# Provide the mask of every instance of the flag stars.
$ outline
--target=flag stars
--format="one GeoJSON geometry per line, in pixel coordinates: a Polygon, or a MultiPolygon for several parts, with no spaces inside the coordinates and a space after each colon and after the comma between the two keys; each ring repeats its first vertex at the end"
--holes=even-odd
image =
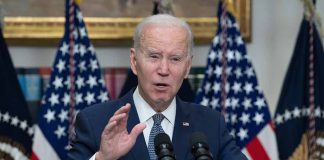
{"type": "Polygon", "coordinates": [[[217,46],[215,45],[219,44],[219,36],[215,36],[213,40],[213,46],[217,46]]]}
{"type": "Polygon", "coordinates": [[[236,114],[232,114],[231,117],[231,121],[232,125],[236,124],[237,122],[237,115],[236,114]]]}
{"type": "Polygon", "coordinates": [[[235,58],[237,63],[239,63],[241,61],[242,57],[241,53],[237,50],[235,52],[235,58]]]}
{"type": "Polygon", "coordinates": [[[86,67],[85,66],[86,62],[85,61],[81,61],[78,66],[80,70],[81,73],[86,70],[86,67]]]}
{"type": "Polygon", "coordinates": [[[264,98],[262,98],[258,97],[254,104],[258,107],[259,111],[262,107],[265,107],[266,106],[264,98]]]}
{"type": "Polygon", "coordinates": [[[83,102],[82,97],[83,96],[82,93],[76,93],[75,97],[76,103],[77,105],[83,102]]]}
{"type": "Polygon", "coordinates": [[[277,114],[276,119],[275,117],[276,124],[280,124],[283,123],[283,116],[279,114],[277,114]]]}
{"type": "Polygon", "coordinates": [[[56,129],[54,133],[57,135],[58,140],[59,139],[63,136],[66,136],[65,129],[64,125],[63,127],[60,125],[58,125],[57,131],[56,129]]]}
{"type": "Polygon", "coordinates": [[[253,77],[254,75],[253,67],[252,69],[251,67],[249,68],[245,71],[245,73],[248,77],[249,78],[253,77]]]}
{"type": "Polygon", "coordinates": [[[80,51],[79,49],[81,57],[83,57],[86,53],[87,51],[85,45],[81,44],[80,47],[80,51]]]}
{"type": "Polygon", "coordinates": [[[58,101],[59,96],[57,94],[53,93],[52,93],[50,98],[49,99],[49,100],[51,104],[51,106],[54,106],[55,104],[59,104],[59,99],[58,101]]]}
{"type": "Polygon", "coordinates": [[[92,71],[93,71],[99,68],[97,60],[90,60],[90,66],[92,71]]]}
{"type": "Polygon", "coordinates": [[[321,117],[321,111],[319,105],[315,110],[315,116],[319,118],[321,117]]]}
{"type": "Polygon", "coordinates": [[[67,77],[66,82],[65,80],[64,85],[66,85],[69,90],[71,86],[70,77],[67,77]]]}
{"type": "Polygon", "coordinates": [[[215,70],[214,71],[214,75],[215,73],[217,77],[220,77],[222,73],[222,68],[217,65],[215,70]]]}
{"type": "Polygon", "coordinates": [[[85,100],[86,100],[88,105],[89,105],[94,102],[95,102],[94,94],[89,92],[87,92],[87,94],[85,98],[85,100]]]}
{"type": "Polygon", "coordinates": [[[232,98],[231,105],[233,110],[235,110],[238,106],[239,108],[239,99],[237,98],[232,98]]]}
{"type": "Polygon", "coordinates": [[[210,65],[206,71],[207,76],[210,77],[212,76],[213,69],[210,65]]]}
{"type": "Polygon", "coordinates": [[[302,117],[301,116],[301,110],[296,106],[292,112],[293,113],[293,117],[296,118],[302,117]]]}
{"type": "MultiPolygon", "coordinates": [[[[215,82],[212,88],[215,94],[216,93],[220,91],[220,83],[215,82]]],[[[209,90],[209,89],[208,88],[208,90],[209,90]]]]}
{"type": "Polygon", "coordinates": [[[29,127],[27,132],[28,134],[28,135],[32,136],[34,133],[34,127],[32,126],[33,127],[29,127]]]}
{"type": "Polygon", "coordinates": [[[28,127],[27,122],[26,120],[22,121],[20,123],[20,127],[23,131],[24,130],[28,127]]]}
{"type": "MultiPolygon", "coordinates": [[[[73,31],[74,39],[77,40],[79,36],[79,34],[77,30],[78,29],[74,29],[73,31]]],[[[76,50],[75,49],[75,51],[76,51],[76,50]]]]}
{"type": "Polygon", "coordinates": [[[3,121],[9,123],[10,118],[11,118],[8,112],[6,112],[6,113],[2,115],[2,117],[3,121]]]}
{"type": "Polygon", "coordinates": [[[240,68],[238,68],[234,71],[235,73],[237,79],[238,79],[242,76],[242,72],[240,68]]]}
{"type": "Polygon", "coordinates": [[[216,58],[216,54],[214,50],[211,50],[209,56],[208,54],[208,59],[209,57],[210,62],[214,62],[215,58],[216,58]]]}
{"type": "Polygon", "coordinates": [[[234,52],[232,50],[228,50],[227,53],[227,59],[229,63],[231,60],[234,60],[234,52]]]}
{"type": "Polygon", "coordinates": [[[12,117],[11,120],[11,125],[16,126],[18,125],[19,121],[18,117],[16,116],[14,117],[12,117]]]}
{"type": "Polygon", "coordinates": [[[236,41],[237,45],[242,45],[243,43],[243,41],[241,36],[236,36],[236,41]]]}
{"type": "Polygon", "coordinates": [[[108,96],[107,92],[100,91],[100,95],[96,98],[98,99],[102,102],[108,101],[109,99],[108,100],[108,96]]]}
{"type": "Polygon", "coordinates": [[[240,128],[239,133],[238,131],[237,135],[240,139],[242,141],[246,138],[248,138],[248,133],[247,135],[248,130],[246,129],[240,128]]]}
{"type": "Polygon", "coordinates": [[[53,120],[55,120],[55,113],[54,109],[53,111],[49,109],[48,109],[46,114],[44,116],[45,120],[46,118],[47,123],[49,123],[53,120]]]}
{"type": "Polygon", "coordinates": [[[251,99],[247,98],[245,98],[243,102],[244,109],[247,110],[252,107],[251,103],[251,99]]]}
{"type": "Polygon", "coordinates": [[[207,97],[203,97],[203,100],[199,103],[204,106],[208,106],[208,102],[209,102],[207,97]]]}
{"type": "Polygon", "coordinates": [[[79,75],[76,81],[76,84],[78,88],[79,89],[80,89],[85,85],[84,82],[84,78],[80,76],[79,75]]]}
{"type": "Polygon", "coordinates": [[[291,114],[289,110],[285,110],[284,116],[285,120],[286,121],[287,121],[291,119],[291,114]]]}
{"type": "Polygon", "coordinates": [[[250,122],[250,115],[245,113],[242,113],[242,117],[241,115],[240,119],[244,126],[245,124],[246,126],[246,123],[250,122]]]}
{"type": "Polygon", "coordinates": [[[58,70],[60,74],[64,69],[65,67],[65,62],[60,59],[57,65],[56,66],[56,67],[58,70]]]}
{"type": "Polygon", "coordinates": [[[61,122],[62,122],[63,124],[64,120],[68,120],[68,111],[67,110],[63,110],[63,108],[58,116],[59,117],[61,122]]]}
{"type": "Polygon", "coordinates": [[[212,108],[214,109],[218,106],[219,102],[219,99],[218,99],[214,97],[213,96],[211,103],[212,108]]]}
{"type": "MultiPolygon", "coordinates": [[[[79,50],[80,46],[79,44],[75,44],[74,47],[74,52],[75,54],[79,54],[80,52],[80,48],[79,50]]],[[[76,33],[77,33],[77,32],[76,31],[76,33]]]]}
{"type": "Polygon", "coordinates": [[[63,42],[63,43],[60,49],[59,50],[61,51],[63,56],[66,54],[64,53],[68,53],[68,49],[69,47],[66,42],[63,42]]]}
{"type": "Polygon", "coordinates": [[[87,83],[89,84],[90,88],[92,88],[97,85],[96,77],[90,75],[88,80],[87,83]]]}
{"type": "Polygon", "coordinates": [[[256,123],[258,125],[260,125],[263,121],[264,123],[264,119],[263,116],[265,116],[261,113],[262,114],[256,113],[253,119],[256,123]]]}
{"type": "Polygon", "coordinates": [[[79,22],[80,23],[81,23],[83,18],[82,14],[78,9],[77,11],[77,15],[76,16],[79,22]]]}
{"type": "Polygon", "coordinates": [[[63,87],[63,78],[55,77],[55,81],[54,79],[53,84],[55,87],[55,89],[57,89],[61,87],[63,87]]]}
{"type": "Polygon", "coordinates": [[[79,31],[80,33],[82,38],[86,37],[87,34],[86,31],[85,27],[81,27],[80,29],[79,27],[79,31]]]}
{"type": "Polygon", "coordinates": [[[253,91],[253,89],[252,85],[254,84],[251,83],[246,83],[244,87],[244,89],[246,93],[247,94],[251,94],[249,93],[253,91]]]}
{"type": "MultiPolygon", "coordinates": [[[[90,45],[88,48],[88,49],[90,52],[90,53],[94,55],[95,51],[93,45],[90,45]]],[[[96,60],[95,59],[95,61],[96,61],[96,60]]]]}
{"type": "Polygon", "coordinates": [[[99,83],[104,87],[106,86],[105,83],[104,79],[100,77],[99,79],[99,83]]]}
{"type": "Polygon", "coordinates": [[[232,87],[233,90],[235,94],[236,94],[241,91],[241,83],[239,83],[235,81],[232,87]]]}
{"type": "Polygon", "coordinates": [[[67,106],[70,102],[70,95],[66,93],[65,93],[62,99],[62,101],[64,104],[64,106],[67,106]]]}
{"type": "Polygon", "coordinates": [[[209,93],[208,92],[211,86],[210,82],[208,82],[205,84],[204,91],[205,89],[205,93],[209,93]]]}

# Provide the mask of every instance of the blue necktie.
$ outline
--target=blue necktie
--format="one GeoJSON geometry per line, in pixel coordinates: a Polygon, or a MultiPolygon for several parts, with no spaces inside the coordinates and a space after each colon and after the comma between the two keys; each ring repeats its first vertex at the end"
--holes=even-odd
{"type": "Polygon", "coordinates": [[[164,133],[163,129],[162,128],[161,123],[164,118],[163,114],[158,113],[152,116],[152,117],[154,121],[154,123],[149,136],[148,150],[149,152],[150,160],[156,160],[156,155],[154,145],[154,139],[156,135],[160,133],[164,133]]]}

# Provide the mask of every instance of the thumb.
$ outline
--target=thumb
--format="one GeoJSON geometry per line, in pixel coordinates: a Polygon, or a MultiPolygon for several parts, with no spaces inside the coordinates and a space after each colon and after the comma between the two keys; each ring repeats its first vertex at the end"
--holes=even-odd
{"type": "Polygon", "coordinates": [[[147,126],[143,123],[138,123],[140,124],[135,125],[130,134],[130,135],[132,139],[136,139],[140,133],[144,132],[143,131],[146,127],[147,126]]]}

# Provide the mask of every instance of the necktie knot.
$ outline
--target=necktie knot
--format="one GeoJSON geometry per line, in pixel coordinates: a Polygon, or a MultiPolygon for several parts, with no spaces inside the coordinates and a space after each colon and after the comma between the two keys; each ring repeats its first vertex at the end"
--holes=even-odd
{"type": "Polygon", "coordinates": [[[152,117],[155,124],[160,125],[163,119],[164,119],[164,115],[160,113],[156,113],[158,114],[153,115],[153,117],[152,117]]]}

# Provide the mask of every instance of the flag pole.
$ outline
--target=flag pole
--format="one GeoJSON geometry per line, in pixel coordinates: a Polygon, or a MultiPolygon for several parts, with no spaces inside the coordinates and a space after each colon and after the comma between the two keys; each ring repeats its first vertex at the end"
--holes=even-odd
{"type": "Polygon", "coordinates": [[[222,31],[220,39],[221,45],[222,57],[221,61],[222,67],[221,86],[221,110],[223,115],[225,116],[226,112],[226,105],[227,93],[226,89],[227,79],[228,77],[226,72],[227,68],[227,46],[227,13],[226,15],[227,9],[227,4],[226,0],[223,0],[222,6],[221,6],[223,10],[221,16],[220,22],[222,27],[222,31]]]}
{"type": "Polygon", "coordinates": [[[75,45],[74,36],[75,27],[74,24],[74,14],[75,10],[74,3],[76,1],[72,0],[69,0],[69,57],[69,68],[70,88],[69,92],[70,96],[70,100],[69,117],[69,133],[68,131],[69,137],[69,145],[74,138],[74,133],[73,135],[74,130],[75,114],[75,87],[74,82],[75,84],[75,78],[74,74],[75,70],[74,65],[74,43],[75,45]]]}
{"type": "Polygon", "coordinates": [[[314,28],[313,24],[314,14],[315,9],[311,7],[310,12],[309,21],[309,37],[308,41],[309,45],[309,53],[308,62],[309,60],[308,67],[308,86],[309,84],[308,97],[309,107],[310,113],[308,119],[308,146],[309,153],[308,155],[310,159],[314,159],[315,158],[316,146],[315,142],[316,140],[316,131],[315,124],[316,126],[315,115],[315,94],[314,96],[315,89],[314,85],[315,81],[314,76],[315,72],[314,67],[314,28]]]}

